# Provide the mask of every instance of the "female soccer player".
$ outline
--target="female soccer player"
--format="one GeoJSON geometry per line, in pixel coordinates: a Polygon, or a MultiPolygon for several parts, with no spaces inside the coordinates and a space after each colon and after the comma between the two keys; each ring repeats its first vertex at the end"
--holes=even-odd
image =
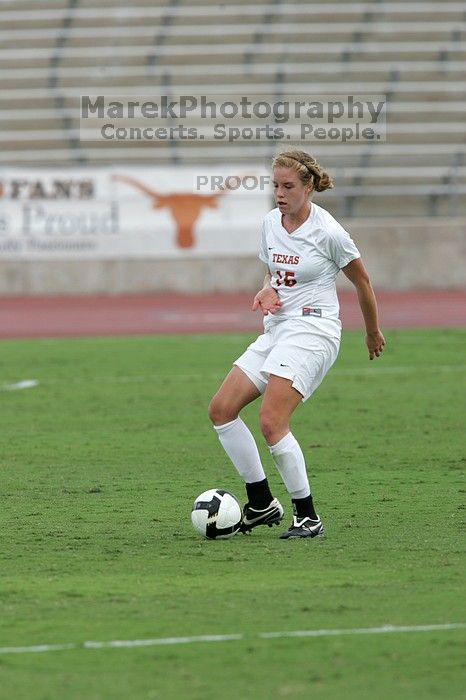
{"type": "Polygon", "coordinates": [[[375,295],[358,250],[347,232],[326,210],[310,201],[310,195],[333,187],[333,181],[312,156],[297,149],[279,154],[273,161],[274,198],[277,206],[264,218],[259,256],[267,267],[263,287],[255,296],[252,308],[264,314],[264,331],[237,360],[210,403],[209,416],[225,451],[245,483],[248,500],[243,510],[243,531],[247,532],[260,525],[278,524],[284,516],[283,507],[271,492],[253,436],[239,415],[243,407],[263,395],[260,411],[260,427],[273,459],[292,501],[293,519],[290,528],[280,536],[284,539],[322,536],[325,530],[314,508],[304,457],[300,446],[290,430],[290,417],[300,403],[307,400],[317,388],[336,359],[340,343],[341,327],[335,277],[341,269],[355,286],[366,329],[366,342],[370,361],[382,353],[385,341],[379,327],[375,295]]]}

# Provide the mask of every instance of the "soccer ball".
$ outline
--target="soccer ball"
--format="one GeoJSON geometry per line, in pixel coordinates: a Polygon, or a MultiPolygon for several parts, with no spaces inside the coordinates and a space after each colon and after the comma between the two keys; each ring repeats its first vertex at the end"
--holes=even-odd
{"type": "Polygon", "coordinates": [[[195,500],[192,508],[191,517],[192,523],[195,529],[203,536],[209,539],[227,539],[233,536],[239,531],[242,518],[242,514],[240,504],[234,495],[227,491],[220,489],[210,489],[200,494],[195,500]]]}

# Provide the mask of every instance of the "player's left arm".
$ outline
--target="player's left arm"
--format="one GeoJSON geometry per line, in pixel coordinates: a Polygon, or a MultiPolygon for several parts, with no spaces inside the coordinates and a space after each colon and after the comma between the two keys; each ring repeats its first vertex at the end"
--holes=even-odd
{"type": "Polygon", "coordinates": [[[341,269],[356,288],[360,307],[364,318],[366,329],[366,343],[369,354],[369,359],[372,360],[381,354],[385,345],[385,339],[379,327],[378,312],[376,299],[369,276],[361,259],[357,258],[341,269]]]}

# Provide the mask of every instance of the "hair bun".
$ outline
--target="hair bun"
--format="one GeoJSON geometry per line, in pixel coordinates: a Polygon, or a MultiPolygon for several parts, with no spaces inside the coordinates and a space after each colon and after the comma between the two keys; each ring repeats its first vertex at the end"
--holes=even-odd
{"type": "Polygon", "coordinates": [[[297,150],[285,151],[276,156],[273,161],[272,168],[279,167],[291,168],[297,172],[301,182],[305,185],[312,183],[314,191],[321,192],[333,188],[334,184],[332,179],[328,173],[324,171],[317,161],[309,154],[303,151],[297,150]]]}

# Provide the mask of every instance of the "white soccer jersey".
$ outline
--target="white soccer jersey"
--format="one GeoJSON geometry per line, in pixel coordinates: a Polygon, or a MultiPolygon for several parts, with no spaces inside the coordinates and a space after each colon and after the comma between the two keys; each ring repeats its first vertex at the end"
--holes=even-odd
{"type": "Polygon", "coordinates": [[[309,217],[301,226],[290,234],[281,224],[281,211],[276,207],[264,218],[259,258],[268,266],[272,276],[271,285],[279,295],[282,305],[278,312],[264,316],[264,327],[292,318],[298,318],[309,321],[318,333],[339,337],[341,330],[341,324],[339,320],[339,305],[336,289],[336,276],[340,270],[353,260],[360,257],[359,251],[348,233],[324,208],[312,203],[309,217]]]}

